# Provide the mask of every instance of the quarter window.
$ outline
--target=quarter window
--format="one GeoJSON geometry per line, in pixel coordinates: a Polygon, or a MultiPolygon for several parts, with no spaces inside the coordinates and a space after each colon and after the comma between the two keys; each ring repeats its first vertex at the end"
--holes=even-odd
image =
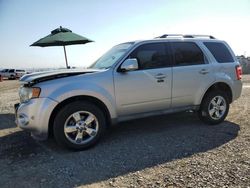
{"type": "Polygon", "coordinates": [[[129,58],[136,58],[138,62],[140,70],[141,69],[149,69],[158,68],[167,67],[171,66],[171,62],[169,56],[166,52],[166,48],[164,43],[154,43],[152,44],[144,44],[140,46],[136,49],[130,54],[129,58]]]}
{"type": "Polygon", "coordinates": [[[204,56],[203,52],[201,50],[195,43],[189,42],[174,42],[176,43],[172,43],[173,52],[174,52],[175,65],[178,66],[183,66],[194,65],[203,64],[205,63],[204,56]]]}
{"type": "Polygon", "coordinates": [[[216,42],[204,42],[204,44],[212,54],[216,60],[217,62],[222,63],[234,62],[233,58],[230,52],[226,46],[222,43],[216,42]]]}

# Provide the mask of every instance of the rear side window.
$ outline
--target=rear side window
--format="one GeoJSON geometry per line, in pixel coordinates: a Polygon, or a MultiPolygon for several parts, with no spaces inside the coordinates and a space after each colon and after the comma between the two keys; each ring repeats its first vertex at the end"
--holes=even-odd
{"type": "Polygon", "coordinates": [[[216,42],[204,42],[204,44],[209,50],[212,54],[213,55],[217,62],[222,63],[234,62],[234,60],[230,52],[226,46],[222,43],[216,42]]]}
{"type": "Polygon", "coordinates": [[[175,62],[175,66],[182,66],[205,64],[204,56],[203,52],[201,50],[195,43],[189,42],[174,42],[173,44],[172,42],[172,47],[174,55],[175,62]]]}
{"type": "Polygon", "coordinates": [[[130,54],[129,58],[136,58],[138,62],[140,70],[141,69],[150,69],[168,67],[172,65],[170,58],[166,51],[166,47],[164,43],[152,43],[150,44],[144,44],[140,46],[136,49],[130,54]]]}

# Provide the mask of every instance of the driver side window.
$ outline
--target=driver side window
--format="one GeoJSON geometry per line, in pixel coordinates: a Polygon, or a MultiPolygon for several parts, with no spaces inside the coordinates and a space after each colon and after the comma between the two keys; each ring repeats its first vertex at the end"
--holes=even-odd
{"type": "Polygon", "coordinates": [[[151,44],[144,44],[135,49],[130,55],[129,58],[136,58],[138,62],[139,66],[139,69],[150,69],[166,67],[172,66],[169,60],[169,57],[166,52],[165,44],[163,43],[153,43],[151,44]]]}

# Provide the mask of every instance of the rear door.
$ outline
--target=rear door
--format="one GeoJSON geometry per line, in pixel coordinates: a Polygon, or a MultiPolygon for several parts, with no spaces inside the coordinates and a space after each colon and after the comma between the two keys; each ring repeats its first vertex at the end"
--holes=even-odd
{"type": "Polygon", "coordinates": [[[15,69],[9,69],[8,73],[7,73],[6,77],[11,78],[15,78],[15,69]]]}
{"type": "Polygon", "coordinates": [[[114,78],[116,101],[119,116],[128,115],[138,113],[150,112],[169,108],[171,104],[172,73],[172,62],[169,57],[168,50],[168,45],[165,45],[165,43],[152,43],[148,44],[143,44],[136,48],[127,58],[137,58],[139,65],[139,70],[131,71],[123,73],[118,71],[114,71],[114,78]]]}
{"type": "Polygon", "coordinates": [[[175,107],[195,105],[195,101],[197,101],[197,97],[199,100],[201,96],[207,88],[215,79],[213,76],[213,69],[212,64],[209,63],[204,53],[198,45],[194,42],[172,42],[171,44],[174,57],[173,76],[172,102],[172,106],[175,107]]]}

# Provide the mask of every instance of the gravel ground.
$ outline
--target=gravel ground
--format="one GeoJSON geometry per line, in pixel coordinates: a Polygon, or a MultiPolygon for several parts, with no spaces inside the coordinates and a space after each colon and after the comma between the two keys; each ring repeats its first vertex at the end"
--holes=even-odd
{"type": "MultiPolygon", "coordinates": [[[[95,147],[86,151],[74,152],[59,148],[52,139],[45,142],[38,142],[33,140],[28,133],[21,130],[15,126],[13,104],[18,102],[17,89],[18,81],[5,81],[0,83],[0,187],[125,187],[246,187],[250,187],[250,124],[249,120],[250,104],[250,87],[244,88],[240,99],[233,103],[226,121],[216,126],[208,126],[201,123],[193,113],[182,113],[164,116],[160,116],[126,122],[110,129],[100,143],[95,147]]],[[[243,76],[244,85],[250,85],[250,76],[243,76]]]]}

